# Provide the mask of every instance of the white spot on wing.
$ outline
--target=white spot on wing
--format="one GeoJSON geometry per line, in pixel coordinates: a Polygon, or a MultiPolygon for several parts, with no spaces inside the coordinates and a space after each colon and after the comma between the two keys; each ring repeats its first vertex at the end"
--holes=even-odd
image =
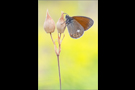
{"type": "Polygon", "coordinates": [[[77,32],[80,32],[80,30],[77,30],[77,32]]]}

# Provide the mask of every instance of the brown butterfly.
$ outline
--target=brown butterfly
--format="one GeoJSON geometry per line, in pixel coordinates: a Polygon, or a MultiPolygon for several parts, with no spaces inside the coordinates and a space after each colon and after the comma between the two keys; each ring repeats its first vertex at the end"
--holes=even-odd
{"type": "MultiPolygon", "coordinates": [[[[91,18],[83,16],[75,16],[71,17],[67,14],[65,17],[66,19],[65,23],[66,21],[66,25],[68,29],[68,31],[71,37],[76,39],[81,37],[83,35],[84,31],[88,30],[93,24],[94,22],[91,18]]],[[[66,14],[65,12],[64,14],[66,14]]]]}

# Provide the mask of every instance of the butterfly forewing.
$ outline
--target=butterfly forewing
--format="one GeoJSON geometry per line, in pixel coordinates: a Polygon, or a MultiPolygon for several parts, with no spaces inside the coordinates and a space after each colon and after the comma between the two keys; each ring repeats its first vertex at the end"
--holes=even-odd
{"type": "Polygon", "coordinates": [[[68,31],[70,35],[72,38],[76,38],[76,39],[82,36],[84,32],[84,28],[75,20],[72,20],[71,23],[70,23],[67,25],[68,31]]]}
{"type": "Polygon", "coordinates": [[[79,24],[81,24],[84,29],[85,32],[87,30],[93,25],[94,21],[90,18],[82,16],[73,16],[72,18],[76,20],[79,24]]]}

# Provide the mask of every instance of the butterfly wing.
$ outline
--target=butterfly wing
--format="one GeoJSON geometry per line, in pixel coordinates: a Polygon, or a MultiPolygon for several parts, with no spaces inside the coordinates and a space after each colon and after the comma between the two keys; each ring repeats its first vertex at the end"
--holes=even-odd
{"type": "Polygon", "coordinates": [[[89,29],[94,23],[94,22],[91,18],[82,16],[73,16],[72,18],[76,20],[77,22],[83,26],[84,30],[85,31],[89,29]]]}
{"type": "Polygon", "coordinates": [[[84,28],[75,20],[72,20],[67,26],[69,34],[71,37],[76,39],[81,37],[82,36],[84,32],[84,28]]]}

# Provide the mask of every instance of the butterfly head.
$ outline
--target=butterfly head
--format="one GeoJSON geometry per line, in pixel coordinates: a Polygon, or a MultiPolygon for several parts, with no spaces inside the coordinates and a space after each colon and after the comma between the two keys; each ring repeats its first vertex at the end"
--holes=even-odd
{"type": "Polygon", "coordinates": [[[69,14],[63,13],[67,15],[65,16],[66,20],[66,24],[68,24],[72,22],[70,21],[74,19],[68,15],[69,14]]]}

